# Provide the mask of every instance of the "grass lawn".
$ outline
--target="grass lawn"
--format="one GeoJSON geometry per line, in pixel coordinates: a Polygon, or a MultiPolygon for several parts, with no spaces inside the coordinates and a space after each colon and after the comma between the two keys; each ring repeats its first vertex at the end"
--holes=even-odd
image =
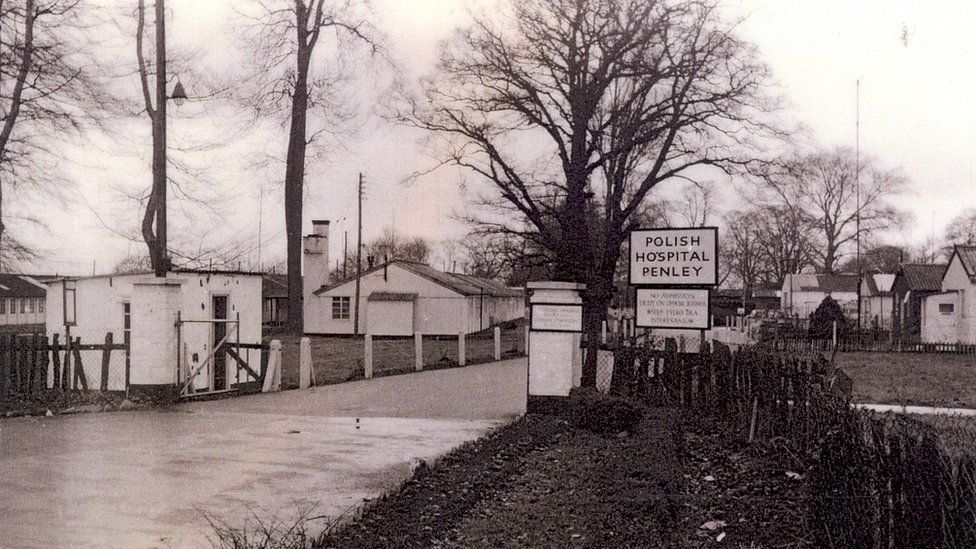
{"type": "Polygon", "coordinates": [[[962,407],[976,407],[976,356],[924,353],[837,353],[836,362],[854,380],[853,395],[854,403],[903,404],[962,407]]]}
{"type": "MultiPolygon", "coordinates": [[[[362,337],[329,337],[311,336],[310,340],[315,385],[333,384],[363,378],[364,341],[362,337]]],[[[415,367],[415,342],[413,338],[382,339],[373,337],[373,367],[375,376],[413,371],[415,367]]],[[[425,369],[439,368],[456,366],[458,359],[458,342],[456,337],[423,337],[423,364],[425,369]]],[[[282,389],[298,388],[300,335],[274,334],[265,336],[265,340],[278,339],[282,345],[282,389]]],[[[494,359],[493,330],[488,330],[466,335],[466,364],[474,364],[488,362],[494,359]]],[[[502,359],[525,355],[524,324],[514,323],[503,328],[501,334],[502,359]]]]}

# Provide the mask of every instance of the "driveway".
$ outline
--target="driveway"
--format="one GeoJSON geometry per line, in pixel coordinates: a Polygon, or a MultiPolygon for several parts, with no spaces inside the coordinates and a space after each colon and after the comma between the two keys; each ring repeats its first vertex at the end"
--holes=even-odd
{"type": "Polygon", "coordinates": [[[305,390],[180,405],[161,411],[127,412],[43,418],[20,418],[0,421],[0,547],[209,547],[207,516],[235,527],[273,522],[292,524],[299,516],[319,517],[307,523],[313,531],[399,484],[420,460],[432,461],[465,441],[475,439],[525,411],[525,360],[516,360],[464,368],[426,372],[305,390]]]}

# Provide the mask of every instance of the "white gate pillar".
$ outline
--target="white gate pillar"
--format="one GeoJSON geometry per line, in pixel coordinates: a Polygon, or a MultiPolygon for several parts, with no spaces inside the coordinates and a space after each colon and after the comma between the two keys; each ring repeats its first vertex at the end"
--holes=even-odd
{"type": "Polygon", "coordinates": [[[530,282],[527,286],[530,296],[530,324],[528,352],[528,409],[545,408],[552,399],[568,396],[572,388],[580,386],[582,369],[581,336],[583,325],[581,292],[585,289],[585,285],[567,282],[530,282]]]}

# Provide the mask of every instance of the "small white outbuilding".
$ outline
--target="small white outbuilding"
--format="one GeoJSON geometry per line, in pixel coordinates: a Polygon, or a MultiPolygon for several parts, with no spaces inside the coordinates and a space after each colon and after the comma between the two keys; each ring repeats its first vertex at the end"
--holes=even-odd
{"type": "Polygon", "coordinates": [[[480,331],[502,322],[525,317],[525,295],[523,289],[511,288],[497,281],[461,274],[443,272],[425,264],[403,260],[395,260],[364,270],[359,278],[359,307],[356,311],[356,276],[332,284],[328,284],[328,221],[313,221],[313,234],[305,236],[304,257],[304,330],[310,334],[336,335],[369,334],[380,336],[409,336],[419,332],[425,335],[455,335],[480,331]]]}
{"type": "Polygon", "coordinates": [[[177,397],[181,386],[186,385],[184,394],[229,390],[257,379],[233,357],[236,353],[254,373],[260,371],[261,358],[260,349],[241,349],[237,344],[259,347],[262,338],[261,277],[260,273],[178,270],[160,278],[147,273],[57,279],[48,283],[46,329],[48,338],[65,344],[68,336],[81,344],[80,358],[85,378],[92,384],[100,378],[104,353],[92,346],[104,345],[107,334],[111,333],[113,345],[125,348],[110,352],[107,364],[107,390],[168,398],[177,397]],[[212,352],[222,342],[232,351],[212,352]]]}
{"type": "Polygon", "coordinates": [[[942,278],[941,292],[926,296],[921,302],[921,333],[923,341],[929,343],[953,343],[972,344],[976,343],[976,246],[956,246],[942,278]]]}

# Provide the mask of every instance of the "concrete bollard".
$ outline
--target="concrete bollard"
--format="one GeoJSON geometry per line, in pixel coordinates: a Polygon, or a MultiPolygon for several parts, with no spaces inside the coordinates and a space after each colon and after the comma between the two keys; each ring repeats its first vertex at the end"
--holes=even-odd
{"type": "Polygon", "coordinates": [[[497,361],[501,360],[501,328],[496,326],[494,329],[494,360],[497,361]]]}
{"type": "Polygon", "coordinates": [[[279,340],[275,339],[270,342],[269,349],[269,357],[263,385],[262,392],[276,392],[281,390],[281,344],[279,340]]]}
{"type": "Polygon", "coordinates": [[[465,332],[459,332],[458,339],[458,366],[464,366],[466,365],[465,332]]]}
{"type": "Polygon", "coordinates": [[[312,365],[310,341],[309,337],[302,337],[300,341],[299,366],[299,388],[304,389],[309,388],[312,383],[312,365]]]}
{"type": "Polygon", "coordinates": [[[371,379],[373,376],[373,356],[372,335],[367,333],[364,337],[364,375],[365,379],[371,379]]]}
{"type": "Polygon", "coordinates": [[[415,367],[416,371],[421,371],[423,368],[423,347],[422,334],[419,332],[415,332],[414,336],[415,340],[415,367]]]}

